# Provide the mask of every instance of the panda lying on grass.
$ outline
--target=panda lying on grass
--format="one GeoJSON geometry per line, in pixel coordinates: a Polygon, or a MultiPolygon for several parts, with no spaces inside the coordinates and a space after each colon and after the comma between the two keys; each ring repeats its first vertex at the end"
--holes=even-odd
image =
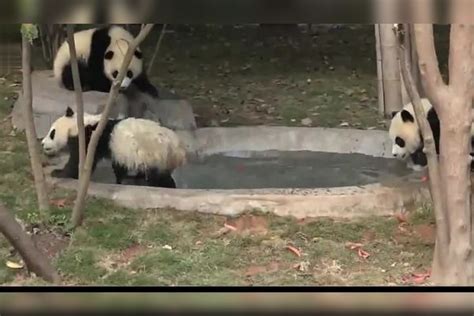
{"type": "MultiPolygon", "coordinates": [[[[427,159],[423,149],[423,142],[420,129],[416,121],[412,103],[408,103],[401,111],[393,112],[389,132],[390,139],[392,140],[392,155],[396,158],[407,162],[408,167],[416,171],[421,171],[427,166],[427,159]]],[[[437,153],[439,154],[440,130],[440,122],[434,108],[428,99],[424,98],[421,101],[429,123],[432,130],[437,153]]],[[[471,128],[471,144],[474,145],[474,125],[471,128]]],[[[471,164],[471,170],[474,170],[474,161],[471,164]]],[[[472,152],[470,156],[474,155],[472,152]]]]}
{"type": "MultiPolygon", "coordinates": [[[[93,163],[93,172],[100,159],[111,159],[113,168],[116,178],[116,183],[121,184],[124,178],[131,173],[135,173],[137,179],[144,178],[148,186],[175,188],[176,184],[171,175],[174,169],[178,168],[186,162],[186,149],[175,132],[153,121],[142,119],[129,118],[121,120],[109,119],[105,128],[99,140],[93,163]]],[[[72,109],[68,107],[65,115],[56,120],[52,125],[48,133],[42,141],[43,152],[48,155],[53,155],[67,147],[70,154],[69,160],[62,170],[54,170],[51,176],[78,179],[79,149],[77,121],[76,115],[72,109]]],[[[88,145],[93,132],[97,128],[101,115],[93,115],[85,113],[84,118],[86,137],[86,146],[88,145]]]]}

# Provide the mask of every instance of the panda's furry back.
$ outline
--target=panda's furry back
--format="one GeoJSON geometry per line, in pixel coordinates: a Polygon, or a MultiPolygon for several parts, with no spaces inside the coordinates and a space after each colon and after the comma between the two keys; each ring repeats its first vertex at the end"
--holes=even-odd
{"type": "Polygon", "coordinates": [[[161,126],[156,122],[144,119],[129,118],[123,120],[113,128],[110,140],[110,147],[114,161],[126,166],[130,169],[139,170],[155,167],[163,171],[173,170],[182,165],[186,162],[186,149],[176,133],[169,129],[161,126]]]}

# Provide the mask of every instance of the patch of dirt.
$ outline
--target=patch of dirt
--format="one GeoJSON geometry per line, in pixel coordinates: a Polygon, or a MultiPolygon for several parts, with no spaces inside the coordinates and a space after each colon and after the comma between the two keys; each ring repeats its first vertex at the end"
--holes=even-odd
{"type": "Polygon", "coordinates": [[[120,268],[126,267],[132,262],[134,258],[146,251],[147,249],[146,247],[140,244],[135,243],[121,252],[117,253],[110,254],[105,256],[100,260],[99,265],[108,271],[109,273],[114,272],[120,268]]]}
{"type": "Polygon", "coordinates": [[[70,238],[59,233],[55,232],[40,232],[40,233],[33,235],[33,240],[38,248],[39,249],[50,258],[54,258],[54,257],[68,246],[70,238]]]}
{"type": "Polygon", "coordinates": [[[135,258],[139,255],[146,251],[146,247],[137,243],[132,245],[126,249],[120,254],[120,259],[119,257],[118,263],[127,264],[129,263],[135,258]]]}
{"type": "Polygon", "coordinates": [[[236,219],[231,219],[226,222],[227,225],[230,225],[235,228],[235,232],[244,235],[263,235],[267,234],[268,230],[268,223],[266,218],[262,216],[250,215],[246,214],[236,219]]]}
{"type": "Polygon", "coordinates": [[[420,225],[416,225],[412,228],[416,236],[420,238],[424,243],[429,244],[433,244],[435,243],[436,235],[436,230],[435,225],[427,224],[418,224],[420,225]]]}
{"type": "Polygon", "coordinates": [[[283,264],[279,262],[274,261],[264,266],[255,266],[257,265],[247,267],[244,272],[245,277],[252,277],[257,275],[270,273],[274,273],[282,269],[288,268],[283,265],[283,264]]]}

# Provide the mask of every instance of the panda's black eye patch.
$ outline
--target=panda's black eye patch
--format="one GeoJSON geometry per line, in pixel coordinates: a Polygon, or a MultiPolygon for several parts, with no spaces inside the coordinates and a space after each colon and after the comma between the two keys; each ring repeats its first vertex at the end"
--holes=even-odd
{"type": "Polygon", "coordinates": [[[113,58],[114,54],[114,53],[113,51],[109,51],[105,54],[104,58],[107,60],[109,60],[113,58]]]}
{"type": "Polygon", "coordinates": [[[55,129],[54,129],[50,132],[50,136],[49,134],[51,140],[54,140],[55,134],[55,129]]]}
{"type": "Polygon", "coordinates": [[[142,59],[142,52],[141,52],[137,50],[136,49],[134,53],[135,57],[137,57],[138,59],[142,59]]]}
{"type": "Polygon", "coordinates": [[[402,138],[398,137],[396,137],[395,142],[399,147],[404,148],[405,146],[405,142],[402,138]]]}
{"type": "Polygon", "coordinates": [[[112,74],[112,77],[115,78],[118,76],[118,71],[114,71],[112,74]]]}
{"type": "Polygon", "coordinates": [[[128,78],[132,78],[133,76],[133,72],[129,70],[128,72],[127,70],[127,76],[128,78]]]}

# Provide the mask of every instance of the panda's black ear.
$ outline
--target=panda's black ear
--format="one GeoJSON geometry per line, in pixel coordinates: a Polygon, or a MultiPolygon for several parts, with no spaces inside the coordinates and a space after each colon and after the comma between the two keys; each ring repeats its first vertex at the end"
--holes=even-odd
{"type": "Polygon", "coordinates": [[[134,54],[138,59],[142,59],[143,55],[142,52],[138,51],[140,50],[135,50],[134,54]]]}
{"type": "Polygon", "coordinates": [[[114,53],[113,51],[109,51],[104,55],[104,59],[109,60],[113,58],[114,54],[114,53]]]}
{"type": "Polygon", "coordinates": [[[398,112],[399,111],[394,111],[392,112],[391,113],[391,118],[395,117],[395,116],[398,112]]]}
{"type": "Polygon", "coordinates": [[[414,122],[414,118],[408,111],[404,110],[402,110],[401,113],[401,115],[403,122],[414,122]]]}
{"type": "Polygon", "coordinates": [[[69,107],[68,106],[66,112],[65,116],[68,117],[72,117],[74,115],[74,111],[69,107]]]}

